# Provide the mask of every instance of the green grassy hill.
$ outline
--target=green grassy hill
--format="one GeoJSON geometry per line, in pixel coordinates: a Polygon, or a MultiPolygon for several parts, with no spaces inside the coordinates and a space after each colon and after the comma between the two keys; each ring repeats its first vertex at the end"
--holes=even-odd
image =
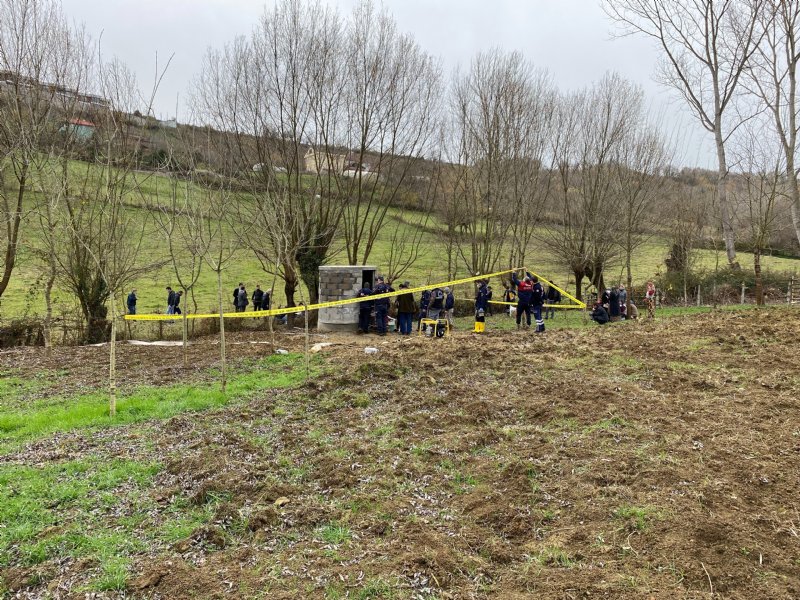
{"type": "MultiPolygon", "coordinates": [[[[44,314],[42,265],[35,258],[35,249],[42,245],[41,236],[33,223],[23,230],[21,252],[10,285],[0,302],[0,313],[4,318],[44,314]]],[[[168,259],[168,247],[164,234],[158,231],[145,207],[148,199],[159,198],[164,202],[171,192],[173,181],[161,174],[146,175],[128,199],[133,217],[147,223],[147,234],[140,259],[142,264],[168,259]]],[[[447,266],[439,237],[433,233],[437,227],[430,227],[423,235],[424,248],[420,257],[403,277],[415,284],[440,281],[446,278],[447,266]]],[[[171,263],[154,269],[132,283],[138,291],[140,313],[166,310],[165,285],[177,286],[171,263]]],[[[225,299],[239,281],[245,282],[249,292],[259,283],[264,290],[272,287],[274,278],[263,271],[259,262],[247,249],[241,249],[224,274],[225,299]]],[[[664,260],[668,253],[667,239],[655,236],[640,248],[633,260],[634,280],[638,282],[665,271],[664,260]]],[[[526,266],[571,291],[574,286],[571,274],[556,259],[547,244],[538,244],[530,253],[531,258],[526,266]]],[[[368,261],[381,269],[385,267],[390,249],[393,229],[411,227],[398,211],[392,211],[368,261]]],[[[196,287],[196,300],[200,311],[212,310],[216,304],[216,283],[214,274],[205,268],[196,287]]],[[[800,260],[766,257],[762,262],[766,272],[798,272],[800,260]]],[[[725,264],[724,252],[717,253],[711,250],[698,250],[697,255],[697,268],[713,269],[716,263],[725,264]]],[[[54,294],[56,314],[76,310],[74,298],[58,286],[54,294]]],[[[177,188],[179,194],[189,193],[202,199],[202,189],[181,181],[177,188]]],[[[346,263],[346,257],[339,242],[329,259],[329,264],[346,263]]],[[[620,264],[609,267],[607,281],[616,281],[624,276],[620,264]]],[[[274,305],[285,304],[282,281],[276,280],[274,305]]],[[[69,167],[82,175],[94,176],[84,163],[74,163],[69,167]]],[[[752,255],[740,252],[739,261],[745,269],[752,269],[752,255]]],[[[468,275],[462,264],[456,273],[459,277],[468,275]]],[[[121,311],[125,298],[119,298],[121,311]]],[[[27,202],[32,206],[32,195],[27,202]]]]}

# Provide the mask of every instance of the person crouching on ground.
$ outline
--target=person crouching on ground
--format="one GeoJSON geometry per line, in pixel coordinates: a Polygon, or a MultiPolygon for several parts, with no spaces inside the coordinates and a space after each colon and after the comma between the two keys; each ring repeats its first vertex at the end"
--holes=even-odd
{"type": "MultiPolygon", "coordinates": [[[[375,318],[378,335],[382,336],[386,336],[388,314],[390,303],[389,298],[381,298],[375,300],[375,318]]],[[[383,277],[378,277],[376,286],[373,291],[373,296],[396,291],[391,286],[386,283],[383,277]]]]}
{"type": "MultiPolygon", "coordinates": [[[[397,313],[398,327],[400,335],[411,335],[413,315],[417,312],[417,305],[412,293],[404,293],[397,297],[397,313]]],[[[402,283],[399,287],[401,290],[410,288],[410,283],[407,281],[402,283]]]]}
{"type": "Polygon", "coordinates": [[[609,322],[609,316],[603,305],[601,301],[597,301],[591,314],[591,319],[601,325],[603,325],[609,322]]]}

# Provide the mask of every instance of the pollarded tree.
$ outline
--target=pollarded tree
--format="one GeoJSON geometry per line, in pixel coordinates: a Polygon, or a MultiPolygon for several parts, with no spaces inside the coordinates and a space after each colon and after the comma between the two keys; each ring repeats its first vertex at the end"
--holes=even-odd
{"type": "Polygon", "coordinates": [[[369,0],[364,0],[354,10],[347,24],[347,33],[343,52],[344,68],[342,72],[343,97],[339,107],[334,139],[336,144],[349,150],[344,170],[335,173],[336,192],[343,206],[341,231],[349,264],[366,264],[392,207],[396,206],[405,186],[421,164],[423,157],[433,152],[438,130],[442,80],[440,65],[410,35],[400,33],[392,17],[369,0]]]}
{"type": "Polygon", "coordinates": [[[325,261],[340,221],[343,209],[327,159],[342,151],[334,147],[341,110],[344,35],[338,14],[317,2],[286,0],[266,10],[249,37],[238,38],[221,50],[210,50],[195,86],[195,104],[199,120],[227,133],[213,139],[219,152],[229,157],[226,173],[246,182],[246,188],[236,208],[243,230],[251,232],[240,241],[258,258],[266,272],[279,274],[283,280],[288,306],[294,306],[294,296],[302,278],[307,283],[313,301],[317,294],[317,267],[325,261]],[[279,232],[279,239],[267,238],[275,210],[281,213],[292,212],[295,227],[279,232]],[[286,247],[286,233],[302,235],[289,244],[298,250],[292,255],[280,251],[281,261],[274,250],[286,247]],[[319,167],[307,173],[306,152],[312,149],[317,153],[319,167]]]}
{"type": "Polygon", "coordinates": [[[559,260],[573,272],[576,296],[582,298],[581,284],[585,276],[598,289],[605,287],[604,274],[608,264],[617,258],[620,250],[618,239],[619,232],[618,223],[621,197],[614,186],[614,167],[625,141],[634,135],[641,122],[642,104],[642,91],[616,74],[609,74],[588,90],[564,97],[559,106],[557,133],[554,137],[553,150],[557,173],[557,184],[552,187],[553,210],[558,219],[548,224],[544,238],[559,260]]]}
{"type": "Polygon", "coordinates": [[[541,180],[550,178],[545,166],[555,94],[546,74],[537,70],[519,53],[506,54],[498,50],[480,54],[473,60],[468,72],[456,74],[451,93],[451,120],[448,134],[449,158],[452,164],[448,169],[451,187],[453,215],[458,222],[451,222],[459,256],[472,275],[495,271],[507,249],[510,262],[523,261],[545,196],[546,187],[541,180]]]}

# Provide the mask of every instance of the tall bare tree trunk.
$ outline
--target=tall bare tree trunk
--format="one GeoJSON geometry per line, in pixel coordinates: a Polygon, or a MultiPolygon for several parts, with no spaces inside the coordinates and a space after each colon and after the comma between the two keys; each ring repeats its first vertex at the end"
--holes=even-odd
{"type": "Polygon", "coordinates": [[[305,363],[306,381],[308,381],[310,374],[310,360],[309,337],[309,312],[306,304],[304,312],[305,326],[305,363]]]}
{"type": "Polygon", "coordinates": [[[54,246],[51,241],[48,256],[49,266],[48,277],[45,286],[45,292],[46,312],[44,326],[44,333],[45,351],[48,358],[52,357],[52,315],[53,311],[52,304],[52,291],[56,276],[56,262],[54,246]]]}
{"type": "Polygon", "coordinates": [[[633,290],[632,283],[632,269],[631,265],[632,245],[630,238],[631,232],[629,228],[628,235],[628,241],[626,251],[626,292],[627,290],[626,299],[626,318],[631,319],[631,307],[633,290]]]}
{"type": "Polygon", "coordinates": [[[730,267],[735,268],[739,266],[736,261],[735,236],[728,198],[727,181],[728,183],[728,173],[727,162],[721,128],[718,124],[715,128],[715,139],[717,151],[718,163],[717,193],[720,209],[723,235],[728,263],[730,267]]]}
{"type": "Polygon", "coordinates": [[[217,269],[218,298],[218,304],[220,327],[220,347],[221,369],[221,387],[223,394],[226,392],[226,380],[227,376],[226,369],[225,329],[225,325],[223,313],[223,299],[222,286],[221,269],[217,269]]]}
{"type": "Polygon", "coordinates": [[[800,186],[798,185],[797,174],[795,168],[794,158],[791,154],[787,154],[786,159],[786,170],[789,187],[790,197],[790,209],[793,226],[798,243],[800,243],[800,186]]]}
{"type": "Polygon", "coordinates": [[[25,160],[19,180],[19,185],[15,209],[7,227],[9,235],[7,240],[6,251],[4,266],[4,271],[0,280],[0,298],[3,295],[10,281],[11,275],[15,265],[18,247],[18,240],[21,222],[24,195],[26,184],[29,165],[25,160]]]}
{"type": "Polygon", "coordinates": [[[754,261],[755,283],[756,305],[761,307],[764,303],[763,296],[763,287],[761,265],[761,248],[757,246],[754,250],[754,261]]]}
{"type": "Polygon", "coordinates": [[[116,415],[117,394],[116,377],[116,329],[117,325],[116,312],[115,295],[112,288],[109,296],[110,304],[111,329],[110,348],[109,375],[109,413],[112,418],[116,415]]]}

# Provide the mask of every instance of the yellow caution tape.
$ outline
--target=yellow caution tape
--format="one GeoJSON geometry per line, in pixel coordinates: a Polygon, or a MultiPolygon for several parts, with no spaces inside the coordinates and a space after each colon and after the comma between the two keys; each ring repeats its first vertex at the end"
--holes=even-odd
{"type": "MultiPolygon", "coordinates": [[[[550,307],[558,309],[581,309],[586,307],[581,305],[573,304],[569,305],[557,304],[552,304],[546,303],[541,306],[546,307],[550,307]]],[[[491,301],[488,302],[491,304],[496,304],[510,306],[518,306],[518,302],[491,301]]]]}
{"type": "MultiPolygon", "coordinates": [[[[227,319],[234,318],[260,318],[290,314],[301,313],[307,310],[311,311],[386,298],[390,298],[409,293],[415,293],[442,287],[449,287],[500,276],[521,269],[509,269],[507,270],[445,282],[427,285],[374,295],[363,298],[352,298],[309,305],[304,305],[259,311],[223,313],[222,317],[227,319]]],[[[134,321],[175,321],[183,318],[192,319],[199,319],[220,318],[220,313],[204,313],[181,315],[157,314],[125,315],[124,319],[134,321]]]]}
{"type": "MultiPolygon", "coordinates": [[[[543,307],[550,307],[560,309],[586,309],[586,304],[576,298],[568,292],[539,275],[534,272],[525,270],[530,274],[535,276],[542,282],[556,289],[569,299],[572,300],[575,304],[566,305],[562,304],[543,304],[543,307]]],[[[519,304],[515,302],[512,303],[499,301],[491,301],[489,303],[513,306],[517,306],[519,304]]]]}
{"type": "MultiPolygon", "coordinates": [[[[546,283],[547,285],[556,289],[564,295],[575,303],[574,308],[586,308],[586,304],[576,298],[568,292],[539,275],[531,271],[530,274],[536,276],[542,282],[546,283]]],[[[574,306],[572,305],[554,305],[555,307],[562,306],[574,306]]]]}

